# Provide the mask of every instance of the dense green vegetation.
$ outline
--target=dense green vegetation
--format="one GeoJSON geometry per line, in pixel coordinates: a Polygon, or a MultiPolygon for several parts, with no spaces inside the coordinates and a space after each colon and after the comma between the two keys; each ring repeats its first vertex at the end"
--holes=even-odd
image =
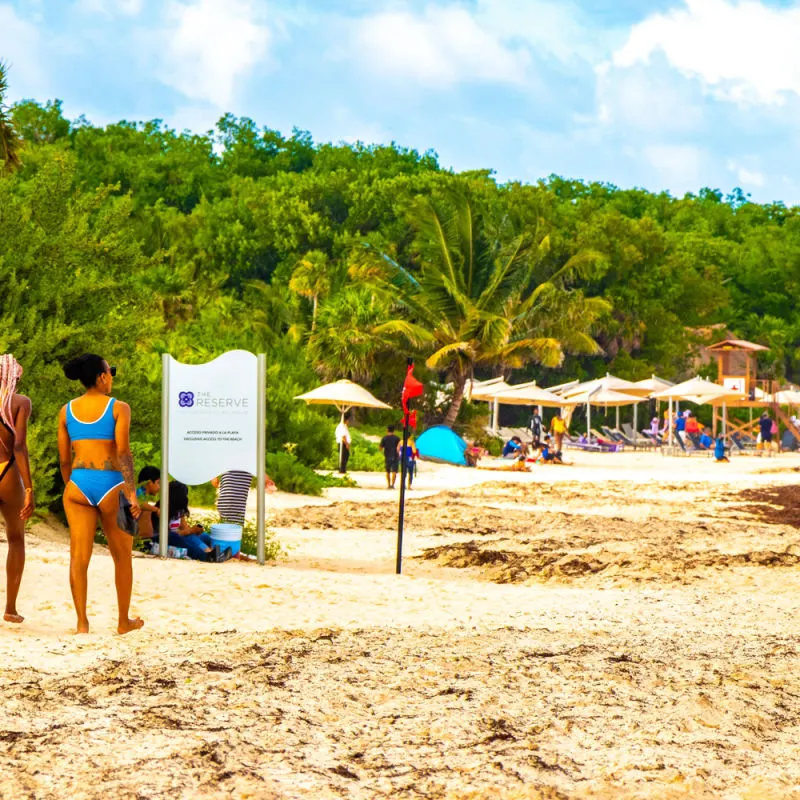
{"type": "Polygon", "coordinates": [[[544,385],[611,371],[623,377],[683,377],[691,367],[700,329],[714,325],[771,347],[762,366],[774,376],[797,379],[800,336],[800,209],[751,203],[739,190],[728,196],[707,188],[682,198],[552,177],[535,184],[498,184],[488,171],[455,174],[441,168],[435,155],[391,146],[314,144],[309,134],[297,130],[288,136],[227,115],[209,135],[179,134],[157,121],[99,126],[64,119],[59,103],[26,102],[0,112],[0,284],[0,352],[12,351],[26,369],[20,388],[35,400],[30,442],[40,504],[54,500],[60,490],[55,453],[56,412],[77,388],[63,378],[60,365],[67,358],[85,350],[100,352],[119,368],[118,394],[133,406],[134,451],[139,465],[158,456],[160,353],[199,363],[233,347],[268,353],[268,450],[289,454],[307,466],[332,465],[335,412],[309,408],[291,399],[324,379],[351,377],[397,408],[407,353],[416,357],[430,390],[424,401],[425,419],[459,424],[472,412],[460,402],[465,379],[502,372],[518,381],[535,377],[544,385]],[[449,394],[437,406],[437,390],[449,383],[449,394]]]}

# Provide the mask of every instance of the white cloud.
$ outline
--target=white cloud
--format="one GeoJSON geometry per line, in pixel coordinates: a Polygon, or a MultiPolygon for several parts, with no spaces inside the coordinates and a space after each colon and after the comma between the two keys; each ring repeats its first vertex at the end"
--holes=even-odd
{"type": "Polygon", "coordinates": [[[674,144],[655,144],[644,147],[643,154],[646,160],[653,168],[661,185],[674,193],[679,194],[689,191],[695,191],[704,184],[703,175],[707,175],[709,170],[708,166],[709,156],[701,149],[692,145],[674,144]]]}
{"type": "Polygon", "coordinates": [[[741,187],[750,186],[763,187],[766,182],[764,174],[759,170],[747,168],[733,160],[729,160],[726,165],[728,169],[736,175],[741,187]]]}
{"type": "Polygon", "coordinates": [[[189,98],[206,102],[220,109],[228,107],[236,95],[236,84],[247,76],[256,64],[266,57],[271,37],[270,29],[261,20],[254,0],[196,0],[190,3],[176,2],[172,0],[167,8],[169,27],[165,33],[165,53],[159,76],[164,83],[178,90],[189,98]]]}
{"type": "Polygon", "coordinates": [[[118,14],[129,16],[137,16],[141,11],[143,7],[143,0],[78,0],[77,5],[78,10],[88,13],[97,13],[112,16],[118,14]]]}
{"type": "Polygon", "coordinates": [[[629,69],[598,70],[597,95],[598,109],[596,121],[609,125],[613,124],[628,130],[650,132],[685,132],[697,129],[703,122],[703,107],[692,83],[668,70],[648,68],[638,65],[629,69]]]}
{"type": "Polygon", "coordinates": [[[627,67],[648,62],[655,53],[662,52],[670,64],[685,75],[700,79],[716,96],[742,104],[783,102],[785,93],[800,93],[800,7],[773,8],[755,0],[684,0],[684,8],[654,15],[633,27],[626,42],[613,56],[614,66],[627,67]]]}
{"type": "Polygon", "coordinates": [[[9,91],[6,101],[11,102],[25,97],[42,95],[48,92],[48,80],[45,72],[42,68],[42,53],[40,37],[36,27],[17,15],[13,7],[7,4],[0,4],[0,58],[9,65],[8,79],[9,91]]]}
{"type": "Polygon", "coordinates": [[[442,87],[449,87],[461,82],[477,80],[486,82],[523,83],[531,57],[524,48],[507,46],[494,34],[480,25],[475,16],[460,5],[430,6],[417,16],[407,11],[385,11],[357,20],[352,46],[358,55],[370,68],[389,76],[410,79],[442,87]]]}
{"type": "Polygon", "coordinates": [[[476,20],[481,27],[492,32],[502,40],[523,42],[537,53],[546,53],[563,62],[568,62],[577,57],[586,60],[595,60],[603,55],[603,42],[609,32],[592,29],[584,19],[581,9],[566,0],[555,2],[551,0],[477,0],[476,20]]]}

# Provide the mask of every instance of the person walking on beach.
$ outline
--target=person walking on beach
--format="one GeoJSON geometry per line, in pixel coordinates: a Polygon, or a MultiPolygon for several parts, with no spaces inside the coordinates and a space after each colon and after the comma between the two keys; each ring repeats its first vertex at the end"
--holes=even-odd
{"type": "MultiPolygon", "coordinates": [[[[247,471],[231,470],[212,480],[211,484],[218,490],[216,505],[219,516],[222,521],[241,525],[245,524],[248,497],[254,476],[247,471]]],[[[275,483],[269,476],[265,474],[265,490],[271,493],[277,490],[275,483]]]]}
{"type": "Polygon", "coordinates": [[[758,449],[770,450],[773,437],[773,421],[770,417],[768,412],[764,411],[759,420],[759,428],[761,439],[758,449]]]}
{"type": "Polygon", "coordinates": [[[387,489],[393,489],[395,487],[400,460],[401,439],[394,433],[395,429],[393,425],[387,426],[387,432],[381,440],[379,445],[384,454],[387,484],[387,489]]]}
{"type": "Polygon", "coordinates": [[[31,403],[28,397],[16,393],[17,382],[23,373],[22,367],[11,354],[2,354],[0,358],[0,511],[4,520],[8,551],[6,564],[7,586],[4,621],[20,624],[25,620],[17,611],[16,604],[25,562],[25,545],[24,540],[25,522],[34,512],[34,500],[27,442],[27,426],[31,411],[31,403]]]}
{"type": "Polygon", "coordinates": [[[542,435],[542,418],[538,407],[534,407],[532,415],[529,424],[532,435],[532,447],[537,450],[540,447],[542,435]]]}
{"type": "Polygon", "coordinates": [[[61,473],[65,483],[63,501],[70,532],[70,585],[77,616],[77,633],[88,633],[87,600],[87,574],[99,518],[114,562],[118,612],[118,633],[123,634],[143,627],[143,619],[128,617],[132,588],[132,536],[120,529],[118,519],[122,494],[128,499],[133,517],[138,520],[141,510],[137,500],[133,461],[130,446],[130,407],[110,396],[116,371],[98,354],[84,354],[66,363],[63,369],[68,380],[79,380],[86,390],[84,394],[65,405],[59,413],[58,444],[61,473]]]}
{"type": "Polygon", "coordinates": [[[351,437],[349,427],[349,418],[345,415],[337,426],[335,432],[335,436],[339,457],[339,467],[338,471],[342,474],[347,473],[347,465],[350,455],[351,437]]]}

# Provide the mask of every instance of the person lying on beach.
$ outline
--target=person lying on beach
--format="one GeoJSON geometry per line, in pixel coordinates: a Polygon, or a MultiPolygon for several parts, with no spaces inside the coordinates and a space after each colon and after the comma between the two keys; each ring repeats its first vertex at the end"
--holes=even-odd
{"type": "Polygon", "coordinates": [[[232,552],[230,547],[221,552],[219,545],[214,544],[210,536],[205,534],[203,526],[190,524],[188,519],[189,515],[188,488],[185,484],[175,480],[169,482],[169,512],[170,516],[168,542],[169,546],[186,549],[190,558],[194,560],[220,563],[229,560],[232,552]]]}

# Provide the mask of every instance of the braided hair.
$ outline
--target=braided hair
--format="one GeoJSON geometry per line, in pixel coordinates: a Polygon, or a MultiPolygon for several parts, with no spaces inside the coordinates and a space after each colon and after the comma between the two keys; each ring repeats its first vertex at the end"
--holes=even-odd
{"type": "Polygon", "coordinates": [[[12,410],[12,399],[16,391],[16,385],[23,372],[23,368],[11,354],[2,354],[0,358],[0,416],[11,431],[15,432],[14,420],[12,410]]]}

